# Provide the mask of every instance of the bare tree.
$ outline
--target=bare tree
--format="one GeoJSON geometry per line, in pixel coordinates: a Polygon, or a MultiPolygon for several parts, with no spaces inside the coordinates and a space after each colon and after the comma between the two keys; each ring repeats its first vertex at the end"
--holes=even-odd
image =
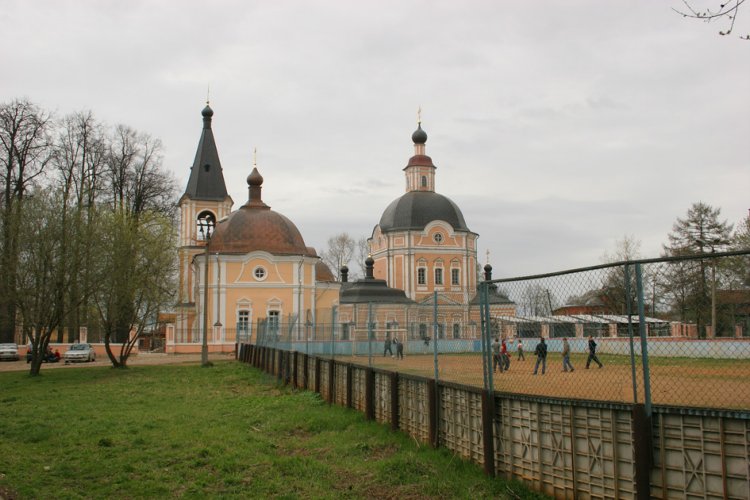
{"type": "Polygon", "coordinates": [[[145,211],[155,211],[174,219],[175,213],[176,180],[170,172],[162,168],[161,141],[124,125],[117,125],[109,146],[107,161],[107,175],[108,201],[114,210],[120,210],[136,218],[145,211]]]}
{"type": "MultiPolygon", "coordinates": [[[[79,254],[84,253],[83,262],[89,262],[91,254],[91,236],[90,229],[96,208],[96,200],[100,193],[100,186],[106,150],[106,143],[103,128],[95,119],[91,112],[80,112],[65,117],[61,121],[55,145],[53,161],[57,184],[61,192],[61,210],[63,247],[65,251],[63,258],[80,263],[79,254]],[[83,238],[74,240],[80,244],[73,244],[66,239],[71,229],[84,234],[83,238]]],[[[89,288],[91,278],[90,267],[85,265],[83,269],[72,269],[73,275],[67,294],[67,308],[80,301],[80,292],[89,288]]],[[[88,302],[86,298],[69,316],[68,329],[68,342],[76,339],[81,325],[89,325],[88,302]]],[[[64,328],[59,328],[57,342],[63,342],[64,328]]]]}
{"type": "Polygon", "coordinates": [[[0,105],[0,180],[2,184],[0,222],[2,229],[0,239],[0,342],[15,342],[16,313],[14,296],[20,248],[19,235],[21,227],[21,219],[22,203],[27,192],[43,174],[51,153],[49,129],[51,125],[51,119],[49,114],[27,100],[15,100],[9,103],[0,105]]]}
{"type": "Polygon", "coordinates": [[[348,266],[355,252],[356,242],[346,231],[329,238],[327,243],[328,247],[321,255],[322,260],[327,264],[330,269],[334,270],[337,281],[341,279],[341,267],[345,265],[348,266]]]}
{"type": "Polygon", "coordinates": [[[356,247],[356,253],[357,267],[358,271],[354,277],[365,277],[366,273],[366,269],[365,262],[367,258],[370,254],[370,247],[368,242],[368,238],[363,236],[357,240],[356,247]]]}
{"type": "Polygon", "coordinates": [[[540,316],[551,315],[553,310],[559,306],[559,301],[553,293],[548,289],[537,283],[527,285],[521,294],[520,305],[524,315],[529,316],[540,316]]]}
{"type": "MultiPolygon", "coordinates": [[[[684,9],[672,9],[676,12],[684,17],[702,20],[705,22],[720,21],[728,21],[729,27],[725,30],[720,30],[719,34],[723,36],[729,35],[733,32],[740,9],[745,0],[725,0],[714,3],[717,7],[704,9],[696,8],[694,3],[683,0],[684,9]]],[[[740,35],[739,39],[750,40],[750,34],[740,35]]]]}
{"type": "MultiPolygon", "coordinates": [[[[637,313],[637,305],[636,272],[632,269],[627,274],[624,266],[616,266],[606,270],[604,275],[602,291],[600,296],[610,313],[618,314],[637,313]]],[[[626,262],[641,258],[640,250],[641,242],[632,235],[624,235],[622,239],[616,241],[614,251],[610,253],[605,251],[602,257],[603,263],[626,262]]],[[[644,283],[648,281],[648,277],[644,276],[644,283]]]]}

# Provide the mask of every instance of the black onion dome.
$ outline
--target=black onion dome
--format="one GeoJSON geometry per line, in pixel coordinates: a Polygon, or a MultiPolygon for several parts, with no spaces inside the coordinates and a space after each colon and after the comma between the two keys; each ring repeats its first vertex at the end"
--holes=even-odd
{"type": "Polygon", "coordinates": [[[455,231],[470,231],[458,206],[448,198],[440,194],[430,191],[412,191],[406,193],[392,202],[385,210],[380,220],[379,224],[381,231],[385,232],[403,230],[422,230],[430,223],[437,220],[441,220],[450,224],[455,231]]]}
{"type": "Polygon", "coordinates": [[[203,117],[209,118],[213,116],[214,113],[211,107],[207,104],[204,108],[201,113],[203,117]]]}
{"type": "Polygon", "coordinates": [[[416,144],[425,144],[427,140],[427,135],[425,131],[421,128],[421,123],[418,124],[418,129],[413,132],[412,137],[412,141],[416,144]]]}

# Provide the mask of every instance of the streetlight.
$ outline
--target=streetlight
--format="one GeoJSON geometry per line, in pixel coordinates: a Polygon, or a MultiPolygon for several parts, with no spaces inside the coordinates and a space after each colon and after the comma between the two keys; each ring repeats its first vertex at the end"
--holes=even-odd
{"type": "Polygon", "coordinates": [[[204,289],[203,320],[201,359],[202,367],[207,367],[212,366],[208,359],[208,293],[209,265],[209,251],[211,235],[211,231],[213,227],[213,219],[209,216],[198,219],[199,230],[201,237],[206,241],[205,250],[204,289]]]}

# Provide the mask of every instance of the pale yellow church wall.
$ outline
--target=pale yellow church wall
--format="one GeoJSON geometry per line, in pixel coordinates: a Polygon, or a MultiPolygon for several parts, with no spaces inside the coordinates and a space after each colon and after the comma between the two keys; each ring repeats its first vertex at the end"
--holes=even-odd
{"type": "Polygon", "coordinates": [[[404,257],[401,255],[395,255],[394,258],[394,268],[393,272],[394,280],[393,278],[394,283],[399,285],[395,287],[403,290],[405,281],[404,270],[405,272],[404,257]]]}

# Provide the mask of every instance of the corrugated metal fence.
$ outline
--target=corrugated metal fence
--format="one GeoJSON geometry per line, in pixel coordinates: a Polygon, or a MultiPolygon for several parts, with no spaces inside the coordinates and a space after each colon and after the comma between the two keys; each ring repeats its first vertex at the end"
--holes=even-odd
{"type": "Polygon", "coordinates": [[[443,446],[464,458],[482,465],[488,474],[521,480],[536,489],[557,498],[720,498],[745,499],[750,497],[750,422],[745,412],[655,407],[650,420],[643,405],[571,400],[488,392],[479,387],[446,382],[297,352],[243,343],[238,350],[238,359],[275,376],[280,383],[317,392],[328,402],[360,411],[369,419],[386,424],[432,446],[443,446]]]}

